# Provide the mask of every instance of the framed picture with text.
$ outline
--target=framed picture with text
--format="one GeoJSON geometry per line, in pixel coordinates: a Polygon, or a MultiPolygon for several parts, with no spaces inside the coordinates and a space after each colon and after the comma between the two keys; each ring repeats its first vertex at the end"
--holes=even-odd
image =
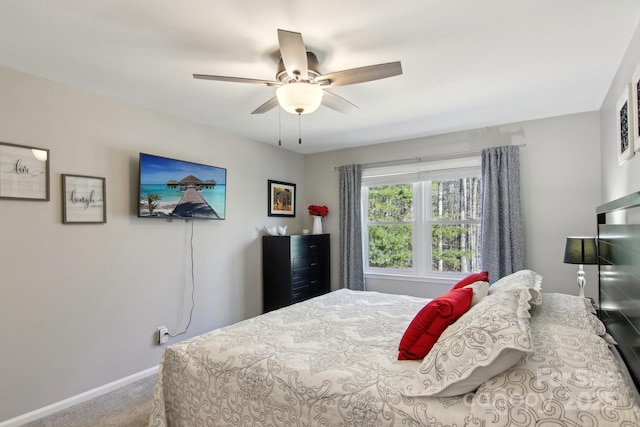
{"type": "Polygon", "coordinates": [[[271,180],[268,180],[268,216],[278,216],[295,217],[296,184],[289,183],[271,180]]]}
{"type": "Polygon", "coordinates": [[[86,176],[62,174],[62,181],[63,209],[63,223],[67,224],[74,223],[106,223],[106,178],[86,176]]]}
{"type": "Polygon", "coordinates": [[[633,120],[631,102],[631,89],[632,85],[628,83],[625,87],[616,104],[616,116],[617,136],[616,141],[617,145],[618,161],[620,165],[624,163],[631,158],[634,154],[633,125],[633,120]]]}
{"type": "Polygon", "coordinates": [[[50,200],[49,185],[50,151],[46,149],[0,142],[0,198],[10,199],[48,201],[50,200]]]}

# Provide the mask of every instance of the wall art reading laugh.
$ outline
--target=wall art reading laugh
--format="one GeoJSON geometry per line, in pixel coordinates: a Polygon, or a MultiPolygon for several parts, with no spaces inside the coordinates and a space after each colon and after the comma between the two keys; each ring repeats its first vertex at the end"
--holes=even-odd
{"type": "Polygon", "coordinates": [[[50,200],[49,191],[49,150],[33,147],[0,142],[0,198],[11,199],[46,201],[50,200]]]}
{"type": "Polygon", "coordinates": [[[63,223],[106,223],[106,188],[105,178],[62,174],[63,202],[63,223]]]}

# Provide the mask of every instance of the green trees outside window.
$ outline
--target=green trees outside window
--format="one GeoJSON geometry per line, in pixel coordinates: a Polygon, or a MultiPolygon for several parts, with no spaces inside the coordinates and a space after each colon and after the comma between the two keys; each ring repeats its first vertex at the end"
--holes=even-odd
{"type": "Polygon", "coordinates": [[[368,229],[369,245],[369,266],[383,268],[408,269],[412,268],[413,262],[413,248],[412,241],[413,225],[413,184],[400,184],[398,185],[387,185],[369,188],[368,209],[368,219],[371,224],[368,229]]]}
{"type": "Polygon", "coordinates": [[[432,271],[445,271],[462,272],[475,271],[479,268],[480,220],[481,192],[480,180],[476,178],[462,178],[457,180],[431,181],[431,210],[432,271]]]}
{"type": "Polygon", "coordinates": [[[410,272],[414,274],[424,274],[432,272],[461,272],[478,271],[479,265],[481,187],[479,177],[470,174],[459,178],[434,179],[410,183],[368,186],[362,195],[366,194],[366,232],[369,269],[393,270],[410,272]]]}

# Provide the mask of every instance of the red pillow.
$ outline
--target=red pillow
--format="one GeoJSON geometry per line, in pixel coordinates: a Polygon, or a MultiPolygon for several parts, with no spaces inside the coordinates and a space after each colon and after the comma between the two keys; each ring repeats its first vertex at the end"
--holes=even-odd
{"type": "Polygon", "coordinates": [[[489,281],[488,275],[488,271],[482,271],[477,273],[473,273],[465,277],[455,284],[450,290],[458,289],[476,282],[478,281],[487,282],[489,281]]]}
{"type": "Polygon", "coordinates": [[[400,342],[398,360],[415,360],[424,358],[436,342],[439,337],[449,325],[453,323],[470,308],[474,289],[468,288],[454,289],[432,300],[420,310],[409,325],[400,342]]]}

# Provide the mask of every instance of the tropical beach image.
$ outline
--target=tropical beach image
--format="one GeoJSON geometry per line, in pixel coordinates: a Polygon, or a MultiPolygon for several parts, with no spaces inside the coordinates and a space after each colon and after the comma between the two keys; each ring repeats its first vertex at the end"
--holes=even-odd
{"type": "Polygon", "coordinates": [[[225,219],[226,185],[226,169],[141,153],[140,162],[139,217],[225,219]]]}

